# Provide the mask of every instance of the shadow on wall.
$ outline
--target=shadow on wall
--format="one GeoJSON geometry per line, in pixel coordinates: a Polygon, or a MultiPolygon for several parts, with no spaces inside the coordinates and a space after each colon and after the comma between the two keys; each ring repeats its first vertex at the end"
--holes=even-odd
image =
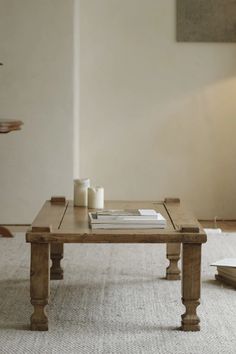
{"type": "Polygon", "coordinates": [[[236,90],[236,78],[232,78],[207,87],[202,90],[187,96],[171,104],[171,111],[165,113],[165,119],[159,121],[159,128],[154,130],[153,143],[155,140],[155,151],[160,157],[165,154],[166,162],[166,166],[170,173],[175,174],[180,177],[173,182],[180,195],[184,195],[185,199],[189,200],[189,196],[193,194],[193,190],[198,191],[193,202],[199,204],[205,198],[209,198],[213,204],[216,203],[221,210],[223,215],[230,202],[235,205],[236,201],[233,192],[236,175],[235,161],[236,141],[235,137],[236,125],[236,102],[235,98],[236,90]]]}

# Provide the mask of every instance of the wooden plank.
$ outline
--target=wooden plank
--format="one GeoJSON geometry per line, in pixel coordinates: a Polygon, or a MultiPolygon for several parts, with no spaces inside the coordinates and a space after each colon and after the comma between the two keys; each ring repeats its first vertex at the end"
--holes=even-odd
{"type": "Polygon", "coordinates": [[[49,201],[46,201],[39,213],[35,219],[32,224],[32,229],[31,231],[39,232],[40,229],[42,233],[43,232],[50,232],[54,230],[54,231],[59,229],[60,225],[61,222],[67,207],[68,203],[64,204],[58,203],[60,204],[53,204],[49,201]],[[44,228],[49,228],[51,229],[49,230],[44,228]]]}
{"type": "MultiPolygon", "coordinates": [[[[61,225],[60,230],[71,232],[71,231],[81,233],[81,232],[90,234],[91,232],[88,221],[88,211],[93,211],[85,207],[74,207],[72,202],[70,201],[66,212],[61,225]]],[[[146,201],[137,201],[133,202],[127,201],[105,201],[105,209],[142,209],[140,208],[147,209],[153,209],[162,214],[167,221],[167,225],[164,231],[173,231],[174,229],[167,212],[165,208],[162,203],[158,203],[146,201]]]]}
{"type": "Polygon", "coordinates": [[[206,236],[204,232],[198,233],[180,232],[180,228],[175,226],[175,230],[168,214],[173,211],[175,223],[180,222],[193,221],[197,222],[195,218],[186,218],[186,215],[179,211],[180,207],[179,203],[168,204],[168,210],[162,203],[150,202],[143,202],[109,201],[105,203],[105,208],[114,209],[130,209],[145,208],[154,209],[162,213],[167,220],[167,227],[164,229],[143,229],[101,230],[93,230],[89,227],[88,220],[88,213],[89,209],[85,207],[74,207],[72,200],[65,208],[61,205],[52,205],[47,201],[33,224],[33,228],[34,232],[29,231],[26,238],[28,242],[36,241],[40,243],[47,242],[80,243],[177,243],[181,242],[192,243],[201,243],[206,241],[206,236]],[[37,231],[36,227],[44,227],[50,224],[52,225],[51,232],[46,232],[42,235],[42,231],[37,231]]]}
{"type": "Polygon", "coordinates": [[[165,198],[164,201],[166,204],[169,203],[180,203],[180,199],[179,198],[175,198],[171,197],[172,198],[165,198]]]}
{"type": "Polygon", "coordinates": [[[180,232],[191,233],[199,233],[200,231],[200,230],[199,226],[195,225],[181,225],[180,228],[180,232]]]}
{"type": "Polygon", "coordinates": [[[50,252],[50,256],[52,263],[52,265],[50,271],[50,279],[53,280],[59,280],[63,279],[63,269],[61,266],[61,259],[63,258],[64,250],[64,244],[62,243],[51,243],[50,252]]]}
{"type": "Polygon", "coordinates": [[[51,199],[51,203],[54,204],[66,204],[66,198],[63,196],[52,196],[51,199]]]}
{"type": "Polygon", "coordinates": [[[177,232],[167,232],[163,230],[162,232],[155,230],[146,229],[144,230],[92,230],[88,233],[83,233],[83,229],[78,233],[60,231],[49,233],[36,233],[28,232],[26,236],[27,242],[35,242],[42,243],[49,242],[74,243],[179,243],[183,242],[188,243],[201,243],[205,242],[205,234],[188,234],[177,232]]]}
{"type": "Polygon", "coordinates": [[[178,262],[180,258],[181,246],[181,244],[179,243],[167,243],[166,248],[166,254],[167,258],[169,261],[169,265],[166,270],[166,279],[169,280],[179,280],[180,278],[180,270],[178,266],[178,262]]]}
{"type": "Polygon", "coordinates": [[[32,230],[32,232],[49,233],[52,231],[52,227],[50,226],[32,226],[31,232],[32,230]]]}
{"type": "Polygon", "coordinates": [[[192,233],[199,232],[199,234],[202,234],[203,239],[205,236],[205,243],[206,241],[206,235],[201,225],[191,212],[185,209],[178,203],[166,203],[164,204],[168,212],[173,223],[175,229],[182,232],[188,233],[192,233]]]}
{"type": "Polygon", "coordinates": [[[183,244],[182,267],[182,301],[187,311],[182,315],[182,330],[187,331],[199,331],[200,329],[199,323],[200,321],[196,311],[197,307],[200,303],[201,277],[201,244],[183,244]]]}
{"type": "MultiPolygon", "coordinates": [[[[63,277],[60,262],[63,256],[63,243],[167,243],[167,254],[169,259],[177,264],[180,251],[180,243],[183,243],[183,302],[186,308],[186,312],[182,317],[182,330],[199,330],[199,320],[196,312],[196,308],[199,303],[200,291],[200,279],[201,243],[206,242],[206,236],[196,219],[181,208],[179,202],[171,202],[166,203],[150,202],[138,202],[114,201],[105,203],[105,207],[109,209],[134,209],[143,208],[154,209],[161,213],[167,220],[167,227],[164,229],[149,229],[95,230],[89,229],[88,218],[88,213],[90,209],[83,207],[74,207],[72,202],[66,204],[46,202],[32,225],[32,229],[27,232],[26,237],[27,242],[31,242],[31,298],[35,311],[31,318],[31,329],[36,330],[48,330],[48,321],[44,309],[48,302],[49,284],[49,254],[51,245],[51,257],[53,262],[52,275],[57,271],[57,279],[63,277]],[[200,232],[196,232],[198,225],[200,232]]],[[[171,279],[179,277],[179,270],[172,266],[169,275],[171,279]]]]}
{"type": "Polygon", "coordinates": [[[45,307],[48,303],[49,295],[49,258],[50,246],[49,244],[45,244],[31,243],[31,260],[30,283],[30,287],[31,303],[34,307],[34,312],[31,317],[31,330],[46,331],[48,330],[48,320],[47,315],[45,312],[45,307]]]}

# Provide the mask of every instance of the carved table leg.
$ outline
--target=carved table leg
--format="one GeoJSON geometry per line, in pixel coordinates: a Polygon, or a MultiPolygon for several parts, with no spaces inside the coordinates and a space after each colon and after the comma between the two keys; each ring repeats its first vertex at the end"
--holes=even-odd
{"type": "Polygon", "coordinates": [[[181,244],[179,243],[167,243],[166,247],[166,251],[167,257],[170,263],[166,270],[166,279],[169,280],[179,280],[180,278],[180,270],[178,267],[178,262],[180,258],[180,254],[181,244]]]}
{"type": "Polygon", "coordinates": [[[48,320],[47,316],[45,312],[45,307],[48,303],[49,293],[49,255],[50,245],[47,243],[43,244],[37,243],[31,243],[31,262],[30,285],[31,303],[34,307],[34,312],[31,317],[31,330],[46,331],[48,330],[48,320]]]}
{"type": "Polygon", "coordinates": [[[197,307],[200,303],[201,272],[201,244],[183,244],[182,269],[182,302],[186,308],[186,312],[182,316],[182,330],[187,331],[199,331],[200,329],[199,323],[200,321],[196,311],[197,307]]]}
{"type": "Polygon", "coordinates": [[[12,234],[6,227],[0,226],[0,235],[3,237],[14,237],[12,234]]]}
{"type": "Polygon", "coordinates": [[[50,271],[50,278],[53,280],[58,280],[63,279],[63,270],[60,263],[62,258],[63,258],[63,251],[64,247],[63,243],[52,243],[51,246],[51,254],[50,256],[52,261],[52,265],[50,271]]]}

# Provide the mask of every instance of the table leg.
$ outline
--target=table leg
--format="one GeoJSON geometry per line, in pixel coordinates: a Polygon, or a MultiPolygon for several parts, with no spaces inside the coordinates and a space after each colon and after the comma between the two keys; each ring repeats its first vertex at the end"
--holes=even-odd
{"type": "Polygon", "coordinates": [[[50,245],[47,243],[42,244],[38,243],[31,243],[31,261],[30,284],[31,303],[34,307],[34,312],[31,317],[31,330],[46,331],[48,330],[48,320],[47,316],[45,312],[45,307],[48,303],[49,295],[49,257],[50,245]]]}
{"type": "Polygon", "coordinates": [[[196,311],[197,307],[200,303],[201,272],[201,244],[183,244],[182,267],[182,301],[187,311],[182,315],[182,330],[187,331],[199,331],[200,329],[199,323],[200,321],[196,311]]]}
{"type": "Polygon", "coordinates": [[[179,280],[180,278],[180,270],[178,266],[178,262],[180,258],[180,254],[181,244],[179,243],[167,243],[166,246],[166,256],[170,263],[166,270],[166,279],[169,280],[179,280]]]}
{"type": "Polygon", "coordinates": [[[6,227],[0,226],[0,235],[3,237],[14,237],[12,234],[6,227]]]}
{"type": "Polygon", "coordinates": [[[51,280],[58,280],[63,279],[63,270],[60,263],[62,258],[63,258],[64,244],[62,243],[51,243],[51,247],[50,256],[52,261],[52,265],[50,271],[50,276],[51,280]]]}

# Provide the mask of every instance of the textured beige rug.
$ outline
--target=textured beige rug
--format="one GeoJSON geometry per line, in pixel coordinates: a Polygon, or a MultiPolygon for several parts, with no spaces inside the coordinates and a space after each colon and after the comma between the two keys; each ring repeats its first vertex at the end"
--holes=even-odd
{"type": "Polygon", "coordinates": [[[0,353],[34,354],[41,353],[86,353],[90,354],[103,353],[137,354],[141,353],[154,354],[162,353],[187,354],[211,353],[234,354],[236,350],[236,291],[213,280],[215,269],[209,266],[211,262],[224,257],[236,257],[236,234],[228,234],[209,235],[209,241],[203,248],[202,302],[198,312],[201,318],[201,332],[187,333],[177,330],[180,324],[180,316],[184,309],[180,300],[180,281],[168,281],[164,280],[166,262],[164,245],[66,245],[64,262],[65,276],[64,281],[51,281],[51,303],[48,310],[50,322],[50,332],[29,332],[29,319],[32,309],[29,299],[29,245],[24,242],[24,235],[18,235],[13,239],[0,239],[1,256],[0,261],[0,353]]]}

